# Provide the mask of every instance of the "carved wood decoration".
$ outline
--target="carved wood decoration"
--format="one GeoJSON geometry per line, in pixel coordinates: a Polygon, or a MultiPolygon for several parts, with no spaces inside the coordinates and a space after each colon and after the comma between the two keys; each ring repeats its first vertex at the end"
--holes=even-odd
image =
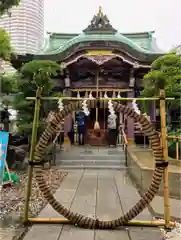
{"type": "MultiPolygon", "coordinates": [[[[80,54],[87,51],[88,50],[95,50],[99,49],[100,50],[110,50],[117,55],[122,55],[126,60],[126,58],[131,62],[137,61],[140,65],[144,67],[146,65],[148,66],[152,62],[158,57],[161,55],[156,53],[152,54],[151,53],[147,54],[142,52],[137,51],[137,50],[132,48],[128,45],[126,43],[114,41],[87,41],[85,42],[77,43],[74,45],[70,47],[63,52],[59,54],[56,55],[57,58],[62,61],[67,62],[72,56],[77,54],[78,53],[80,54]]],[[[51,59],[51,55],[47,55],[50,57],[51,59]]]]}
{"type": "Polygon", "coordinates": [[[91,56],[88,55],[84,56],[84,57],[92,61],[93,62],[95,62],[98,66],[99,64],[99,66],[104,64],[104,63],[109,61],[114,58],[116,57],[113,55],[107,56],[101,55],[103,56],[91,56]]]}
{"type": "MultiPolygon", "coordinates": [[[[107,82],[105,79],[101,79],[99,83],[99,88],[111,88],[109,89],[116,88],[122,89],[124,88],[128,88],[129,84],[129,81],[125,82],[127,81],[121,81],[121,78],[119,82],[117,79],[109,78],[108,77],[107,82]]],[[[85,78],[87,79],[83,79],[76,81],[72,81],[72,88],[96,88],[95,79],[91,78],[85,78]]]]}
{"type": "MultiPolygon", "coordinates": [[[[109,61],[109,60],[113,58],[118,58],[124,62],[130,65],[131,65],[136,68],[143,68],[141,67],[148,69],[150,68],[150,65],[148,65],[145,63],[142,65],[140,62],[133,58],[128,54],[128,55],[123,51],[115,51],[115,49],[112,49],[113,52],[112,55],[108,55],[108,56],[102,57],[104,55],[101,55],[99,59],[97,57],[97,60],[92,58],[91,57],[91,61],[94,60],[94,61],[98,66],[103,60],[103,58],[105,59],[104,61],[104,62],[109,61]],[[108,59],[106,59],[108,57],[110,58],[108,59]],[[110,57],[112,56],[112,58],[110,57]]],[[[85,49],[84,47],[84,51],[72,52],[71,55],[66,57],[66,59],[64,59],[64,63],[65,67],[69,66],[71,64],[80,60],[82,59],[80,58],[87,58],[88,60],[87,56],[91,56],[92,55],[87,55],[87,50],[96,50],[93,48],[89,48],[85,49]]],[[[108,49],[103,49],[106,50],[108,49]]],[[[95,56],[94,54],[93,56],[95,56]]]]}

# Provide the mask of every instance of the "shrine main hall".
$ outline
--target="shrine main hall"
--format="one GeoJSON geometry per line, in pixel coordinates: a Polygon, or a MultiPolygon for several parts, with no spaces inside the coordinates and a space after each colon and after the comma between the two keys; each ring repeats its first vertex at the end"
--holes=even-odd
{"type": "MultiPolygon", "coordinates": [[[[73,96],[88,97],[90,94],[94,97],[128,97],[130,98],[138,96],[143,87],[143,76],[150,70],[152,62],[165,53],[158,49],[154,36],[154,32],[126,33],[121,33],[112,26],[107,16],[103,13],[100,7],[98,13],[94,15],[88,27],[79,34],[55,33],[48,33],[49,37],[46,39],[45,43],[40,52],[33,54],[28,53],[24,55],[19,55],[15,58],[11,60],[12,64],[16,69],[20,69],[23,63],[34,60],[51,60],[57,62],[62,70],[58,76],[54,79],[54,91],[61,92],[66,96],[73,96]]],[[[107,129],[107,124],[106,120],[108,115],[108,110],[100,106],[97,117],[100,125],[101,137],[100,141],[104,142],[107,129]]],[[[89,121],[87,122],[88,136],[88,142],[93,143],[94,139],[93,134],[93,129],[96,116],[96,109],[91,109],[89,121]]],[[[135,128],[133,119],[127,119],[127,136],[130,143],[135,140],[135,128]]],[[[152,122],[156,120],[156,103],[151,101],[148,105],[148,114],[152,122]]],[[[119,121],[121,125],[124,119],[123,115],[119,114],[119,121]]],[[[128,101],[121,101],[122,104],[128,104],[130,107],[132,103],[128,101]]]]}

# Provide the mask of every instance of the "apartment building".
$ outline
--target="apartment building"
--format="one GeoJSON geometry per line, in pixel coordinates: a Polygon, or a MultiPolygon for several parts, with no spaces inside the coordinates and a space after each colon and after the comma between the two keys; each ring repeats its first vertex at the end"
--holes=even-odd
{"type": "Polygon", "coordinates": [[[7,14],[0,17],[0,27],[4,28],[9,34],[11,41],[12,46],[14,49],[14,51],[20,54],[31,53],[37,52],[42,46],[44,39],[44,0],[21,0],[20,5],[17,7],[13,7],[10,12],[11,12],[10,15],[7,14]]]}

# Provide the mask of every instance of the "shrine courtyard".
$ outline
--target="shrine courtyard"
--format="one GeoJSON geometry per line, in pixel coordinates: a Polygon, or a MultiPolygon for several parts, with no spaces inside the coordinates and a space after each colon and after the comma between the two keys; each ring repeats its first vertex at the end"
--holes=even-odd
{"type": "MultiPolygon", "coordinates": [[[[131,180],[129,172],[129,168],[124,167],[124,158],[120,158],[120,165],[115,168],[115,163],[107,167],[111,169],[98,169],[98,165],[96,169],[86,169],[80,166],[76,169],[77,154],[81,157],[85,157],[82,164],[87,155],[88,162],[92,158],[94,165],[99,164],[97,159],[105,158],[105,155],[114,156],[119,150],[119,153],[123,150],[118,148],[110,152],[110,148],[94,148],[91,154],[91,148],[87,149],[75,147],[65,154],[61,153],[62,158],[60,160],[58,154],[56,162],[59,166],[65,157],[66,162],[73,161],[72,154],[74,157],[74,167],[71,166],[68,170],[67,165],[61,165],[68,173],[61,185],[54,195],[59,202],[72,211],[77,212],[89,217],[102,219],[103,220],[112,220],[117,218],[126,213],[140,198],[142,189],[136,186],[136,182],[131,180]]],[[[105,239],[121,239],[126,240],[159,239],[163,239],[163,234],[159,228],[151,227],[123,227],[116,230],[89,230],[70,225],[52,224],[34,224],[25,236],[23,240],[28,240],[32,239],[37,240],[46,240],[50,239],[54,240],[75,239],[88,239],[92,240],[105,239]]],[[[164,209],[163,202],[163,195],[160,194],[156,196],[152,203],[140,214],[135,218],[138,220],[151,220],[156,217],[163,218],[164,209]]],[[[181,205],[179,199],[174,198],[170,198],[172,220],[178,220],[181,205]]],[[[61,216],[48,204],[39,215],[38,218],[60,218],[61,216]]],[[[141,156],[141,151],[136,155],[141,156]]],[[[138,149],[134,149],[133,152],[138,151],[138,149]]],[[[138,173],[138,168],[134,170],[138,173]]],[[[145,156],[144,151],[142,151],[144,156],[145,156]]]]}

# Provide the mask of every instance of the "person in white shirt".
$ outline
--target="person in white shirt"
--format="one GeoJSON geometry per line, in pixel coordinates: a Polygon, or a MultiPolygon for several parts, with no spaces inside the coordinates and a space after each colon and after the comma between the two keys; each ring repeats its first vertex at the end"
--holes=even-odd
{"type": "Polygon", "coordinates": [[[108,128],[108,143],[110,147],[114,146],[115,148],[117,141],[117,115],[115,114],[112,114],[108,115],[108,126],[107,124],[108,128]]]}

